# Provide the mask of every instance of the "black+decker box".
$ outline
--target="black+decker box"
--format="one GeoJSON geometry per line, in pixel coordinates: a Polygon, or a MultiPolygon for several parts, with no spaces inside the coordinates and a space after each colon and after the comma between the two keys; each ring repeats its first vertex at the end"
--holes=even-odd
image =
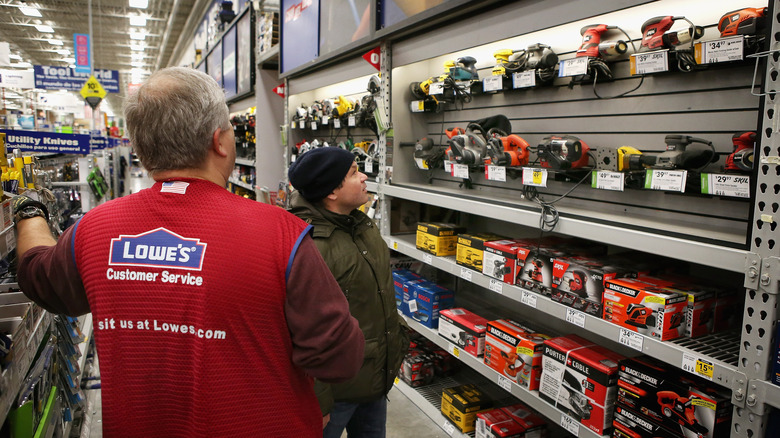
{"type": "Polygon", "coordinates": [[[675,339],[681,336],[684,331],[685,313],[687,305],[687,295],[639,279],[623,278],[606,280],[606,285],[603,297],[603,319],[645,335],[655,337],[663,341],[675,339]]]}
{"type": "Polygon", "coordinates": [[[459,348],[476,357],[482,356],[484,352],[485,342],[485,336],[488,320],[463,308],[453,308],[440,311],[439,316],[438,334],[459,347],[459,348]]]}
{"type": "Polygon", "coordinates": [[[421,222],[417,224],[416,245],[417,249],[439,256],[455,255],[457,247],[457,235],[465,231],[465,228],[449,223],[425,223],[421,222]]]}
{"type": "Polygon", "coordinates": [[[476,234],[468,233],[460,233],[457,238],[456,261],[457,264],[468,267],[479,272],[483,272],[483,254],[486,242],[493,240],[503,239],[503,237],[495,234],[487,233],[480,233],[476,234]]]}
{"type": "Polygon", "coordinates": [[[674,431],[667,428],[657,422],[653,421],[642,415],[636,412],[621,406],[616,406],[613,421],[613,438],[685,438],[680,432],[679,428],[674,431]]]}
{"type": "Polygon", "coordinates": [[[444,389],[442,395],[441,412],[446,417],[460,430],[465,433],[471,432],[475,429],[476,417],[478,413],[492,409],[494,402],[490,397],[474,384],[468,384],[444,389]]]}

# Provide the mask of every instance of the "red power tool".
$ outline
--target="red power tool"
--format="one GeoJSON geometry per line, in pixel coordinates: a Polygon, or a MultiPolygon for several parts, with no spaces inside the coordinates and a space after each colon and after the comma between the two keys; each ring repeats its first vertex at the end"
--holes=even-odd
{"type": "Polygon", "coordinates": [[[757,136],[756,132],[748,131],[750,132],[740,132],[736,133],[732,136],[732,140],[734,148],[732,153],[726,158],[725,171],[732,171],[749,173],[752,170],[754,161],[754,148],[757,136]]]}
{"type": "Polygon", "coordinates": [[[699,26],[695,26],[691,23],[690,28],[676,32],[668,32],[677,20],[686,20],[685,17],[677,16],[658,16],[650,19],[643,23],[641,30],[643,37],[639,50],[652,50],[666,48],[672,48],[681,44],[691,42],[691,39],[698,39],[702,37],[704,32],[703,28],[699,26]]]}
{"type": "Polygon", "coordinates": [[[766,15],[769,9],[765,7],[763,8],[746,8],[729,12],[723,15],[719,21],[718,28],[721,37],[740,35],[756,35],[764,29],[766,22],[766,15]]]}
{"type": "Polygon", "coordinates": [[[536,150],[540,160],[542,167],[564,170],[569,169],[579,168],[587,166],[589,157],[588,154],[590,149],[587,144],[575,136],[567,135],[561,136],[546,136],[538,146],[536,150]]]}
{"type": "Polygon", "coordinates": [[[653,312],[652,309],[650,309],[641,304],[632,303],[626,308],[627,319],[625,323],[633,326],[643,328],[647,328],[648,322],[648,318],[650,318],[653,312]]]}
{"type": "Polygon", "coordinates": [[[495,135],[490,138],[487,145],[490,161],[493,165],[510,167],[527,165],[529,161],[529,155],[528,150],[529,144],[519,136],[513,134],[506,136],[501,136],[495,135]]]}
{"type": "Polygon", "coordinates": [[[664,415],[675,420],[680,425],[694,432],[700,437],[706,436],[708,429],[699,423],[695,416],[695,406],[692,401],[699,398],[695,396],[685,397],[679,395],[673,391],[661,391],[656,394],[658,403],[662,410],[664,415]]]}
{"type": "Polygon", "coordinates": [[[581,57],[585,56],[595,58],[603,58],[611,56],[616,56],[625,53],[627,49],[627,43],[621,40],[613,41],[606,41],[602,43],[602,35],[609,30],[619,28],[616,26],[611,26],[603,24],[585,26],[580,30],[583,37],[581,45],[576,53],[576,57],[581,57]]]}

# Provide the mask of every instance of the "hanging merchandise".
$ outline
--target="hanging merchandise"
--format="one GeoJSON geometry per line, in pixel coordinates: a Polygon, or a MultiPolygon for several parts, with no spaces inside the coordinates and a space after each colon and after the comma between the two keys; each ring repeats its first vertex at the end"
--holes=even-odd
{"type": "Polygon", "coordinates": [[[697,64],[694,55],[694,41],[701,38],[705,30],[700,26],[696,26],[684,16],[658,16],[645,21],[641,27],[642,37],[640,51],[669,50],[671,55],[676,56],[678,69],[683,72],[693,71],[697,64]],[[685,21],[689,23],[689,27],[679,31],[670,31],[676,21],[685,21]]]}
{"type": "Polygon", "coordinates": [[[718,22],[718,28],[721,37],[737,35],[762,35],[766,26],[766,15],[769,8],[764,7],[762,8],[746,8],[729,12],[723,15],[718,22]]]}
{"type": "Polygon", "coordinates": [[[90,189],[99,202],[104,196],[105,196],[109,189],[109,187],[105,180],[101,171],[98,166],[94,166],[88,175],[87,180],[89,184],[90,189]]]}
{"type": "Polygon", "coordinates": [[[552,135],[544,138],[541,143],[537,146],[536,151],[542,166],[543,167],[559,170],[575,169],[587,166],[589,157],[590,149],[587,144],[577,137],[569,135],[559,136],[552,135]]]}
{"type": "Polygon", "coordinates": [[[477,61],[473,56],[458,57],[457,61],[448,60],[444,63],[445,73],[436,77],[431,77],[422,82],[411,82],[410,91],[414,97],[421,100],[412,103],[412,112],[435,110],[440,110],[439,103],[444,102],[456,102],[467,103],[471,101],[471,88],[479,79],[475,65],[477,61]]]}
{"type": "Polygon", "coordinates": [[[756,132],[750,131],[736,133],[732,136],[733,152],[727,157],[724,171],[744,173],[750,173],[754,165],[754,148],[757,136],[756,132]]]}
{"type": "Polygon", "coordinates": [[[556,75],[556,68],[558,64],[558,57],[548,45],[537,43],[529,46],[525,49],[518,50],[504,49],[494,52],[494,56],[496,60],[496,65],[491,72],[495,76],[510,76],[516,73],[533,70],[535,75],[535,79],[541,84],[547,84],[553,81],[556,75]]]}

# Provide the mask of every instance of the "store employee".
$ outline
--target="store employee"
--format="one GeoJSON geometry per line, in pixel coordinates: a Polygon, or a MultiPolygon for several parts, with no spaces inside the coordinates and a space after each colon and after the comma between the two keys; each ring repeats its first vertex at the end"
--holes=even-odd
{"type": "Polygon", "coordinates": [[[279,208],[241,198],[224,190],[236,158],[235,142],[223,91],[212,78],[191,68],[169,68],[158,71],[125,102],[125,114],[130,139],[142,163],[156,181],[152,188],[96,207],[55,241],[47,228],[45,205],[22,195],[14,200],[19,256],[18,281],[26,295],[49,311],[77,315],[92,311],[102,384],[103,431],[106,437],[322,436],[321,418],[311,379],[340,383],[355,376],[363,361],[364,339],[340,289],[313,242],[308,224],[279,208]]]}

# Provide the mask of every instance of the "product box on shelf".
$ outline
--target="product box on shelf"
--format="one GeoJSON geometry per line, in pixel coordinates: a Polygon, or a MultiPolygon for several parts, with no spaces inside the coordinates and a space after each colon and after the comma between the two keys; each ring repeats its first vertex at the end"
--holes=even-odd
{"type": "Polygon", "coordinates": [[[415,273],[411,271],[402,269],[392,271],[392,274],[397,307],[400,309],[400,306],[402,299],[404,291],[404,284],[409,281],[422,279],[422,277],[415,273]]]}
{"type": "Polygon", "coordinates": [[[548,295],[552,293],[552,269],[553,263],[556,258],[564,256],[566,253],[557,249],[537,244],[530,244],[526,246],[518,246],[517,252],[515,284],[530,290],[548,295]]]}
{"type": "Polygon", "coordinates": [[[600,435],[607,433],[612,426],[612,415],[617,393],[618,363],[626,357],[600,346],[595,345],[576,335],[548,339],[544,345],[543,370],[540,391],[540,397],[577,419],[582,424],[600,435]]]}
{"type": "Polygon", "coordinates": [[[437,256],[442,256],[455,255],[457,248],[457,236],[465,231],[465,228],[449,223],[425,223],[421,222],[417,224],[416,243],[416,248],[437,256]]]}
{"type": "Polygon", "coordinates": [[[541,334],[514,321],[505,319],[488,322],[485,344],[484,363],[499,372],[521,385],[531,390],[539,388],[539,381],[541,374],[543,342],[550,336],[541,334]]]}
{"type": "Polygon", "coordinates": [[[396,288],[396,302],[398,307],[404,315],[410,316],[409,307],[409,303],[412,299],[414,291],[416,285],[428,283],[429,281],[421,277],[413,279],[406,279],[401,282],[401,292],[400,297],[396,288]]]}
{"type": "Polygon", "coordinates": [[[681,370],[649,357],[643,356],[621,361],[620,366],[618,386],[618,404],[662,425],[668,429],[706,438],[711,438],[728,434],[732,412],[732,407],[729,395],[709,382],[684,374],[681,370]]]}
{"type": "Polygon", "coordinates": [[[509,416],[511,418],[525,429],[526,438],[542,437],[542,438],[547,436],[547,423],[543,417],[530,410],[531,409],[521,403],[515,403],[511,405],[501,407],[500,409],[506,412],[509,416]]]}
{"type": "Polygon", "coordinates": [[[591,315],[602,317],[602,304],[605,281],[610,279],[628,277],[636,277],[636,273],[628,269],[613,265],[605,264],[598,260],[585,257],[562,257],[554,260],[552,274],[552,292],[551,299],[591,315]]]}
{"type": "Polygon", "coordinates": [[[490,397],[474,384],[466,384],[444,389],[442,393],[441,412],[446,417],[462,432],[467,433],[475,430],[476,414],[492,409],[494,402],[490,397]]]}
{"type": "Polygon", "coordinates": [[[485,342],[485,336],[488,320],[464,308],[453,308],[440,311],[439,318],[438,334],[457,346],[464,351],[476,357],[482,356],[484,352],[485,342]]]}
{"type": "Polygon", "coordinates": [[[451,290],[428,281],[416,282],[412,281],[403,297],[402,310],[405,314],[425,326],[431,328],[437,328],[439,323],[439,316],[440,310],[450,308],[454,305],[454,294],[451,290]]]}
{"type": "Polygon", "coordinates": [[[523,404],[518,403],[513,405],[494,409],[477,414],[476,429],[475,437],[480,438],[540,438],[546,436],[546,423],[542,417],[532,412],[523,404]]]}
{"type": "Polygon", "coordinates": [[[687,305],[685,311],[684,335],[690,337],[699,337],[713,332],[714,325],[717,290],[711,287],[700,285],[701,281],[691,277],[676,275],[665,275],[660,277],[642,276],[639,280],[655,284],[665,289],[681,293],[687,296],[687,305]]]}
{"type": "Polygon", "coordinates": [[[616,406],[613,421],[613,438],[686,438],[679,430],[673,431],[654,421],[636,412],[622,406],[616,406]]]}
{"type": "Polygon", "coordinates": [[[460,265],[468,267],[479,272],[483,272],[483,255],[486,241],[503,239],[505,237],[490,233],[460,233],[457,238],[456,263],[460,265]]]}
{"type": "Polygon", "coordinates": [[[399,378],[412,387],[424,386],[428,384],[432,381],[434,374],[434,362],[430,356],[419,350],[410,350],[404,358],[400,369],[399,378]]]}
{"type": "Polygon", "coordinates": [[[503,239],[485,242],[483,257],[482,273],[509,284],[514,284],[517,272],[518,248],[527,248],[530,244],[528,241],[515,239],[503,239]]]}
{"type": "Polygon", "coordinates": [[[639,279],[619,278],[606,281],[603,302],[603,319],[645,335],[655,337],[663,341],[675,339],[681,336],[684,330],[685,312],[687,305],[687,296],[681,293],[673,291],[639,279]]]}

